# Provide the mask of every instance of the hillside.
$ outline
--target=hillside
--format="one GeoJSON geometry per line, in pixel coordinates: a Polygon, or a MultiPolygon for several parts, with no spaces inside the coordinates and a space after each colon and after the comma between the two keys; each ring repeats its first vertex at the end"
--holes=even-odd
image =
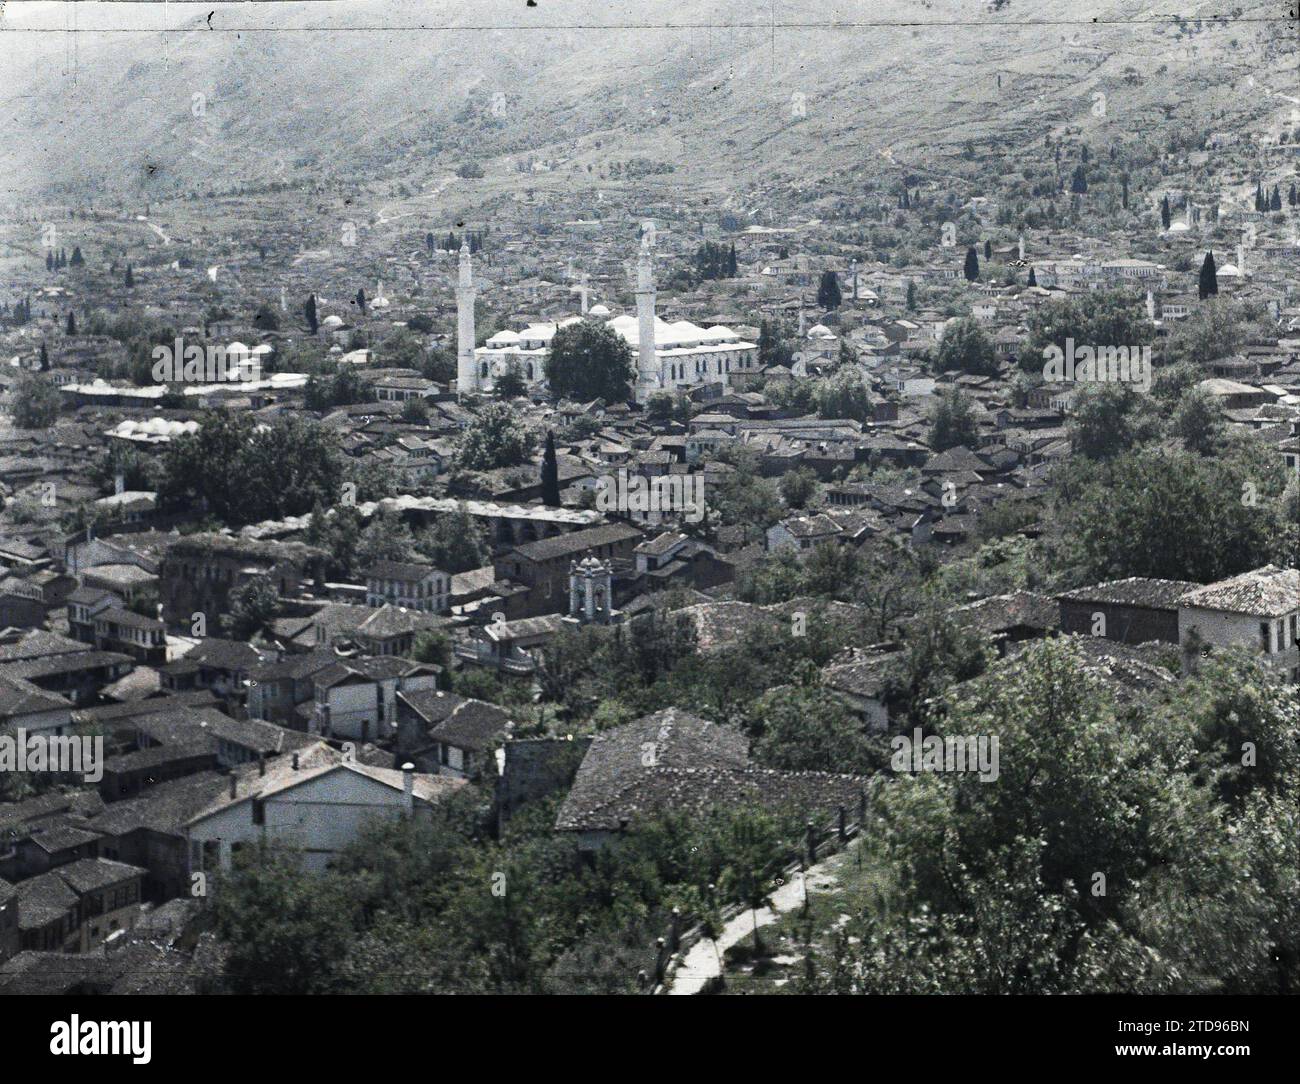
{"type": "MultiPolygon", "coordinates": [[[[1181,26],[1137,0],[1011,0],[998,11],[968,0],[874,0],[870,3],[781,0],[766,9],[736,0],[629,1],[596,16],[580,0],[544,0],[534,9],[513,0],[365,3],[345,0],[332,4],[99,5],[76,14],[76,37],[51,31],[73,26],[71,14],[42,3],[3,13],[3,47],[14,71],[2,102],[9,138],[0,154],[0,187],[18,194],[41,190],[73,201],[115,194],[131,200],[304,179],[392,179],[419,193],[471,159],[506,187],[597,185],[612,164],[644,159],[634,170],[675,167],[663,180],[735,194],[752,210],[766,191],[884,169],[961,171],[964,149],[1039,143],[1048,132],[1147,137],[1167,123],[1249,131],[1281,122],[1300,83],[1277,3],[1243,3],[1243,19],[1181,26]],[[520,160],[545,163],[550,172],[519,173],[520,160]],[[1187,86],[1205,89],[1192,101],[1187,86]]],[[[1192,4],[1208,14],[1221,5],[1192,4]]]]}

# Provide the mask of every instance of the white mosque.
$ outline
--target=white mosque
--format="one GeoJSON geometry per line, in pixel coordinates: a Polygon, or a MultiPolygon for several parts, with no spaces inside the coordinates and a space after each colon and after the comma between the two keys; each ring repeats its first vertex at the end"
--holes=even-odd
{"type": "Polygon", "coordinates": [[[551,342],[558,329],[586,319],[600,320],[627,340],[636,359],[636,401],[643,403],[658,390],[683,390],[710,383],[729,384],[732,373],[753,374],[759,371],[758,347],[722,324],[704,328],[687,321],[665,322],[656,316],[652,257],[649,245],[643,241],[637,264],[637,315],[610,316],[610,310],[599,304],[587,308],[587,286],[582,287],[583,315],[548,323],[532,324],[517,332],[508,330],[495,333],[482,347],[474,348],[474,289],[469,251],[463,244],[459,256],[457,391],[462,393],[491,390],[495,380],[513,361],[530,390],[544,383],[551,342]]]}

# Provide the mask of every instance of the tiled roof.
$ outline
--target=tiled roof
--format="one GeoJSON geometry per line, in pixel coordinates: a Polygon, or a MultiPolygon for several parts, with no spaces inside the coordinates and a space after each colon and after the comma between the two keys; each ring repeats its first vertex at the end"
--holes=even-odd
{"type": "Polygon", "coordinates": [[[1189,591],[1180,600],[1181,606],[1275,618],[1287,615],[1300,608],[1300,569],[1281,569],[1269,565],[1235,577],[1189,591]]]}
{"type": "Polygon", "coordinates": [[[1089,603],[1132,606],[1153,609],[1176,610],[1182,597],[1202,586],[1194,582],[1133,577],[1082,587],[1056,595],[1059,600],[1089,603]]]}

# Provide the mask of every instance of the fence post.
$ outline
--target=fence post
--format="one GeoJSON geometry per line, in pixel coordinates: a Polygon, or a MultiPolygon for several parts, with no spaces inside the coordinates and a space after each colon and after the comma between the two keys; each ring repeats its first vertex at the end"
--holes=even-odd
{"type": "Polygon", "coordinates": [[[664,979],[666,959],[665,948],[665,940],[662,936],[656,939],[656,952],[655,973],[656,983],[662,984],[664,979]]]}
{"type": "Polygon", "coordinates": [[[843,843],[847,840],[847,816],[845,806],[841,805],[838,808],[838,834],[840,842],[843,843]]]}
{"type": "Polygon", "coordinates": [[[866,814],[866,797],[865,790],[860,790],[858,801],[858,816],[857,820],[859,835],[864,831],[866,814]]]}
{"type": "Polygon", "coordinates": [[[670,942],[671,948],[675,953],[680,944],[681,924],[681,913],[680,908],[674,907],[671,913],[670,936],[670,942]]]}
{"type": "Polygon", "coordinates": [[[810,820],[806,822],[806,833],[809,862],[810,866],[816,863],[817,833],[814,823],[810,820]]]}

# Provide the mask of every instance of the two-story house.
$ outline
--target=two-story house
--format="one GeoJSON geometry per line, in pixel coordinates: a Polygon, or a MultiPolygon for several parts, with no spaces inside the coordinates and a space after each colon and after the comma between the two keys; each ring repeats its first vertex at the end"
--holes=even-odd
{"type": "Polygon", "coordinates": [[[423,612],[444,613],[450,609],[451,575],[427,564],[390,561],[380,561],[365,571],[367,586],[367,606],[378,607],[386,604],[423,612]]]}

